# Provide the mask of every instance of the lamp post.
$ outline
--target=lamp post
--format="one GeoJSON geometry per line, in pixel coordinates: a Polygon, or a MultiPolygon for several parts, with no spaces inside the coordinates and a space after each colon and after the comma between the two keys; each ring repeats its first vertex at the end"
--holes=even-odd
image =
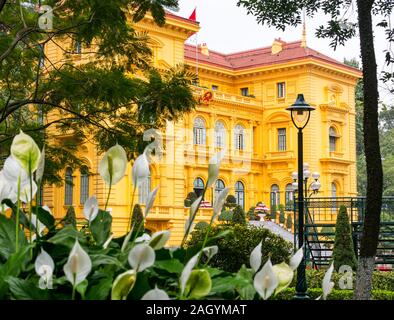
{"type": "MultiPolygon", "coordinates": [[[[298,130],[298,203],[298,245],[300,249],[304,244],[304,198],[303,155],[303,134],[302,130],[305,128],[309,121],[311,111],[315,110],[315,108],[306,103],[303,94],[298,94],[297,98],[294,104],[287,108],[291,113],[291,118],[294,125],[298,130]]],[[[304,250],[304,255],[302,260],[297,269],[297,279],[295,299],[309,299],[306,292],[307,288],[306,276],[305,271],[306,267],[305,256],[305,248],[304,250]]]]}

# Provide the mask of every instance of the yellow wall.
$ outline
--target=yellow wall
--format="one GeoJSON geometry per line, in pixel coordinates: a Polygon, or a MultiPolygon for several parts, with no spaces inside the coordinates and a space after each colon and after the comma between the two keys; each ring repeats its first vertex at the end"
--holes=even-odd
{"type": "MultiPolygon", "coordinates": [[[[226,128],[226,154],[219,176],[230,189],[230,193],[234,195],[234,184],[241,180],[245,187],[245,210],[263,200],[269,207],[271,186],[276,183],[280,189],[280,203],[284,203],[286,185],[292,182],[291,173],[297,170],[297,132],[292,123],[289,112],[284,109],[294,102],[298,93],[303,93],[307,102],[316,108],[304,133],[304,161],[309,163],[312,171],[320,171],[322,187],[319,196],[331,196],[331,186],[334,181],[338,188],[337,196],[356,196],[355,129],[354,88],[359,75],[356,71],[352,72],[337,65],[320,62],[310,59],[305,59],[248,70],[231,71],[199,63],[200,85],[210,88],[214,83],[220,90],[213,92],[213,99],[209,105],[202,105],[176,123],[169,123],[163,135],[165,146],[164,158],[159,162],[152,165],[151,190],[160,184],[160,190],[153,209],[148,218],[147,227],[153,230],[172,229],[170,244],[178,245],[183,236],[185,220],[188,216],[188,209],[184,207],[184,199],[192,189],[195,178],[200,177],[207,182],[207,161],[218,149],[214,147],[214,127],[217,120],[223,121],[226,128]],[[198,115],[205,120],[207,131],[206,146],[193,145],[193,122],[198,115]],[[245,148],[242,152],[234,149],[234,129],[239,123],[245,128],[245,148]],[[340,136],[336,152],[329,152],[329,140],[328,131],[331,126],[335,127],[340,136]],[[278,151],[277,140],[277,128],[286,128],[287,147],[285,151],[278,151]],[[276,82],[286,82],[286,97],[279,100],[276,96],[276,82]],[[240,96],[241,87],[249,87],[249,94],[254,94],[255,98],[240,96]],[[245,172],[238,172],[241,167],[245,172]]],[[[140,30],[147,30],[152,40],[155,65],[164,69],[184,62],[184,43],[189,36],[199,29],[197,25],[169,17],[163,29],[155,25],[148,16],[136,26],[140,30]]],[[[125,178],[113,188],[109,204],[114,218],[113,231],[119,235],[126,232],[132,195],[131,174],[131,165],[129,165],[125,178]]],[[[80,156],[87,160],[90,170],[89,193],[98,197],[102,207],[104,206],[107,188],[97,173],[97,167],[100,157],[92,144],[87,143],[80,149],[80,156]]],[[[64,187],[46,186],[44,202],[51,207],[57,217],[62,217],[67,209],[64,205],[64,187]]],[[[80,174],[78,170],[74,172],[73,204],[80,218],[82,206],[80,202],[80,174]]],[[[196,221],[209,220],[211,209],[201,209],[196,221]]],[[[207,90],[200,87],[194,87],[197,98],[207,90]]],[[[205,199],[211,201],[213,190],[208,190],[205,199]]],[[[49,46],[48,53],[54,55],[61,54],[49,46]]],[[[195,70],[194,62],[188,62],[191,70],[195,70]]]]}

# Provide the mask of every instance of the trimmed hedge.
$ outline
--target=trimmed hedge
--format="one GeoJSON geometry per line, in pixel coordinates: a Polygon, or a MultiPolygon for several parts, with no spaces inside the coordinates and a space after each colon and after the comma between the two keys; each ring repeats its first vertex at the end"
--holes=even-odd
{"type": "MultiPolygon", "coordinates": [[[[353,300],[353,290],[334,290],[328,295],[327,300],[353,300]]],[[[394,292],[385,290],[372,290],[372,296],[373,300],[394,300],[394,292]]],[[[287,288],[276,296],[271,299],[275,300],[293,300],[295,293],[295,288],[287,288]]],[[[318,288],[310,288],[307,292],[311,300],[316,299],[322,295],[322,289],[318,288]]]]}
{"type": "MultiPolygon", "coordinates": [[[[394,271],[374,271],[372,279],[372,284],[373,290],[379,290],[394,291],[394,271]]],[[[306,270],[306,273],[308,288],[321,288],[324,275],[327,270],[306,270]]],[[[339,289],[340,291],[339,284],[339,279],[344,275],[334,272],[332,276],[332,280],[335,284],[334,289],[339,289]]],[[[353,273],[353,288],[355,287],[356,273],[353,273]]],[[[291,287],[295,287],[296,277],[294,277],[292,282],[291,287]]]]}

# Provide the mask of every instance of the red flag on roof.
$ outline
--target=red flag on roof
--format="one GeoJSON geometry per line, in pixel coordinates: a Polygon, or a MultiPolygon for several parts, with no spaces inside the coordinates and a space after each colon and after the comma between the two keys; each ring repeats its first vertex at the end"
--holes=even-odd
{"type": "Polygon", "coordinates": [[[190,16],[189,19],[189,20],[196,21],[196,7],[190,16]]]}

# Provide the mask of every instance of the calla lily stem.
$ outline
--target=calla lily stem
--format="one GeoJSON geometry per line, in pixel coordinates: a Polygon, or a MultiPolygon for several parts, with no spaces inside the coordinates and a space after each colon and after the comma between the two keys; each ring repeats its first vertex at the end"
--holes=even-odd
{"type": "Polygon", "coordinates": [[[18,251],[19,247],[19,224],[20,206],[20,175],[18,176],[17,189],[17,199],[16,218],[16,241],[15,246],[16,252],[18,251]]]}
{"type": "MultiPolygon", "coordinates": [[[[110,179],[109,189],[106,202],[104,211],[106,211],[109,201],[111,191],[112,187],[112,176],[110,179]]],[[[90,221],[89,224],[90,226],[90,221]]]]}
{"type": "Polygon", "coordinates": [[[130,216],[127,230],[130,231],[131,227],[132,216],[133,212],[134,200],[136,190],[136,186],[135,185],[133,189],[132,198],[130,212],[130,216]]]}

